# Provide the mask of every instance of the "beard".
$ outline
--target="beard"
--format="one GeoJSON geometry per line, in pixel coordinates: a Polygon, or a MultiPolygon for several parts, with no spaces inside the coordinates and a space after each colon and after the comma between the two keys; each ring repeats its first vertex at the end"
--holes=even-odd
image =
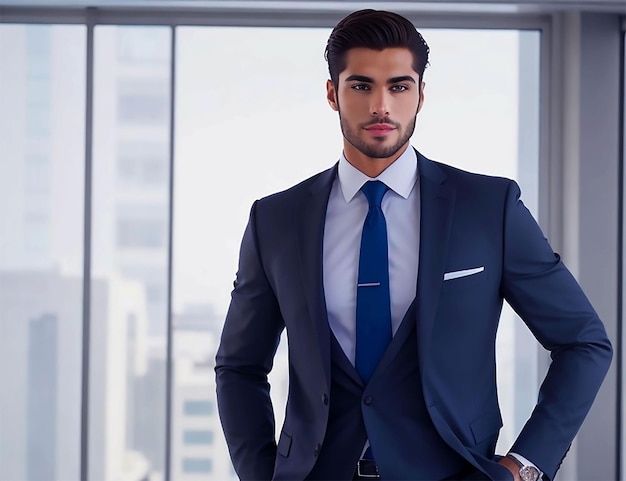
{"type": "Polygon", "coordinates": [[[366,157],[378,159],[393,157],[409,140],[415,131],[417,112],[403,132],[401,124],[394,122],[387,118],[378,118],[362,124],[358,124],[358,132],[370,125],[381,123],[386,123],[394,126],[401,134],[399,139],[395,144],[388,146],[381,145],[385,137],[374,137],[374,140],[381,141],[380,145],[366,143],[363,139],[359,137],[355,131],[341,115],[341,111],[339,109],[340,124],[343,135],[346,140],[366,157]]]}

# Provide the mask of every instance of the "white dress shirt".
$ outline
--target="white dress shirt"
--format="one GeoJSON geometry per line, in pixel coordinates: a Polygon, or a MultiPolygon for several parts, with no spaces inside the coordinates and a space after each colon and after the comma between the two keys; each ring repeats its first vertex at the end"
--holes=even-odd
{"type": "Polygon", "coordinates": [[[381,207],[386,219],[387,230],[392,331],[394,335],[416,294],[419,248],[420,201],[416,153],[410,145],[403,154],[375,179],[370,178],[350,164],[343,153],[339,161],[338,174],[333,184],[326,213],[323,253],[323,277],[326,305],[330,327],[347,357],[354,366],[355,360],[357,280],[362,229],[369,207],[366,197],[360,190],[364,183],[370,180],[380,180],[390,188],[383,197],[381,207]]]}

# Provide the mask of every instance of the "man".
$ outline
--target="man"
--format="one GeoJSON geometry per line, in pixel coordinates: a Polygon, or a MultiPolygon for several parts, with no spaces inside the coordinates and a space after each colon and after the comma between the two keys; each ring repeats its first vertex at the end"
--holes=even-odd
{"type": "Polygon", "coordinates": [[[428,160],[408,145],[424,100],[423,76],[430,50],[408,19],[388,12],[365,10],[346,16],[331,33],[326,51],[331,79],[327,83],[327,101],[339,114],[344,140],[339,164],[283,192],[254,202],[241,246],[240,263],[216,361],[217,396],[222,424],[236,472],[244,480],[362,479],[451,480],[551,480],[590,407],[611,361],[612,351],[601,321],[518,197],[520,192],[514,181],[468,173],[428,160]],[[496,439],[502,425],[495,384],[495,339],[503,298],[510,303],[545,348],[551,351],[552,362],[531,416],[506,457],[495,456],[496,439]],[[289,348],[289,393],[284,424],[277,444],[267,378],[281,333],[286,328],[289,348]]]}

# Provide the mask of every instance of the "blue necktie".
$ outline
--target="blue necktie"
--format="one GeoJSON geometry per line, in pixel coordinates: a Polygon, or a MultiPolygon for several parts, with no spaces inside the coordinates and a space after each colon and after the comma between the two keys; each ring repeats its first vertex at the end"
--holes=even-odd
{"type": "Polygon", "coordinates": [[[358,275],[356,313],[356,368],[363,381],[367,383],[379,362],[391,339],[391,318],[389,284],[388,249],[386,221],[381,208],[382,199],[389,188],[381,181],[368,181],[361,189],[369,201],[369,210],[365,219],[362,233],[358,275]]]}

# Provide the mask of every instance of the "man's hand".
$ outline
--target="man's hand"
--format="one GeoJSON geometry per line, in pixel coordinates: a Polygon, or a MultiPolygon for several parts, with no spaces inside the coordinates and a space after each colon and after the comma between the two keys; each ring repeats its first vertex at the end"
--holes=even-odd
{"type": "Polygon", "coordinates": [[[500,464],[507,468],[512,473],[514,481],[521,481],[521,479],[519,475],[519,468],[517,464],[512,460],[508,457],[504,456],[499,462],[499,464],[500,464]]]}

